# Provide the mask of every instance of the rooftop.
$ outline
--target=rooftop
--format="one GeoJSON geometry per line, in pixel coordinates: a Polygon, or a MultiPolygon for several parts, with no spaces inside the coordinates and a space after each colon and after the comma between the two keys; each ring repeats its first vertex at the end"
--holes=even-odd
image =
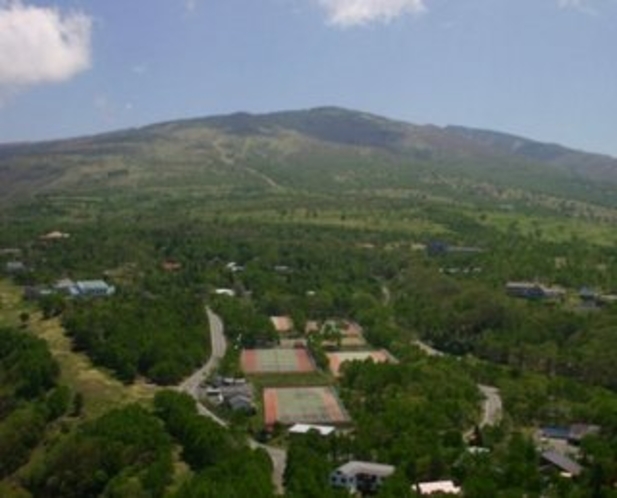
{"type": "Polygon", "coordinates": [[[440,480],[442,481],[425,482],[417,484],[418,491],[424,495],[429,495],[434,493],[457,494],[461,494],[461,488],[455,485],[453,481],[449,480],[440,480]]]}
{"type": "Polygon", "coordinates": [[[291,331],[293,328],[293,322],[289,316],[271,316],[270,319],[276,331],[280,333],[291,331]]]}
{"type": "Polygon", "coordinates": [[[289,428],[289,432],[293,434],[306,434],[311,431],[316,431],[322,436],[326,436],[332,434],[335,430],[335,428],[331,426],[318,425],[304,424],[298,423],[289,428]]]}
{"type": "Polygon", "coordinates": [[[393,474],[395,470],[395,467],[390,465],[371,462],[355,461],[351,461],[335,469],[340,473],[349,476],[354,476],[360,474],[372,475],[382,477],[387,477],[393,474]]]}
{"type": "Polygon", "coordinates": [[[582,467],[576,462],[570,458],[566,456],[555,451],[550,450],[542,453],[542,459],[553,465],[572,476],[578,476],[582,471],[582,467]]]}

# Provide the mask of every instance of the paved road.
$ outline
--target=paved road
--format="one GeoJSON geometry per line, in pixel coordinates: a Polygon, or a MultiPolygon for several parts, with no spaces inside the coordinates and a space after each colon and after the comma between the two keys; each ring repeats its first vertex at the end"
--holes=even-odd
{"type": "Polygon", "coordinates": [[[283,449],[261,444],[252,439],[249,439],[249,446],[254,449],[259,448],[264,449],[268,454],[272,462],[273,468],[273,481],[275,488],[277,494],[282,495],[284,494],[284,472],[286,467],[287,457],[287,451],[283,449]]]}
{"type": "MultiPolygon", "coordinates": [[[[479,384],[477,386],[485,398],[483,402],[483,411],[479,426],[482,427],[496,425],[501,420],[503,409],[502,400],[499,391],[496,387],[479,384]]],[[[444,353],[418,340],[414,342],[420,349],[430,356],[444,356],[444,353]]]]}
{"type": "Polygon", "coordinates": [[[197,402],[198,411],[201,415],[209,417],[222,426],[227,427],[227,422],[222,419],[205,407],[199,400],[199,385],[218,365],[220,361],[224,356],[227,348],[227,345],[223,330],[223,325],[221,319],[207,307],[206,310],[210,326],[211,350],[211,355],[207,362],[179,385],[177,389],[192,396],[197,402]]]}
{"type": "MultiPolygon", "coordinates": [[[[208,318],[210,327],[211,347],[211,355],[206,363],[178,386],[179,390],[192,396],[197,402],[198,412],[203,416],[207,416],[223,427],[227,427],[228,423],[206,408],[199,400],[199,384],[209,375],[214,371],[225,354],[227,347],[223,323],[219,316],[214,313],[210,308],[206,308],[208,318]]],[[[283,449],[273,447],[261,444],[250,438],[248,441],[250,448],[262,448],[267,452],[272,462],[273,468],[273,483],[278,494],[284,494],[283,477],[287,459],[287,452],[283,449]]]]}
{"type": "Polygon", "coordinates": [[[485,397],[483,408],[483,414],[480,423],[480,427],[491,426],[498,424],[501,419],[503,411],[502,400],[499,391],[496,387],[478,384],[478,387],[485,397]]]}

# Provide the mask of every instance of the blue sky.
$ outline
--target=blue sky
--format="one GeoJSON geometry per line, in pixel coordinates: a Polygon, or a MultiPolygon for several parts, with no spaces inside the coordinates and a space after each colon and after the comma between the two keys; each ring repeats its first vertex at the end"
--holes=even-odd
{"type": "Polygon", "coordinates": [[[0,0],[0,142],[75,136],[175,119],[241,111],[260,112],[334,105],[366,111],[419,124],[456,124],[498,130],[617,156],[617,0],[89,0],[0,0]]]}

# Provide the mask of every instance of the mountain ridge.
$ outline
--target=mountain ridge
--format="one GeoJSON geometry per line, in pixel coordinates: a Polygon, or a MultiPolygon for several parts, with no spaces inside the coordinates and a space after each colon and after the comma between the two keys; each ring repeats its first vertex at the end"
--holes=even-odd
{"type": "Polygon", "coordinates": [[[456,126],[417,125],[369,113],[330,106],[297,111],[282,111],[260,114],[242,112],[169,121],[96,135],[42,142],[0,145],[0,194],[13,198],[51,191],[192,186],[204,185],[213,188],[267,188],[273,185],[304,189],[413,188],[434,182],[436,177],[494,184],[500,188],[543,189],[548,193],[576,193],[578,181],[582,189],[598,190],[605,198],[607,185],[617,185],[617,159],[495,131],[456,126]]]}

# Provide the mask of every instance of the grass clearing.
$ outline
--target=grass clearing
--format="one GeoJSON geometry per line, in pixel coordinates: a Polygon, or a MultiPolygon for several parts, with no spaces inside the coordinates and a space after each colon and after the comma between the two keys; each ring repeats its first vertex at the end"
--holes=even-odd
{"type": "Polygon", "coordinates": [[[133,402],[150,403],[158,387],[139,380],[130,385],[125,385],[110,374],[94,366],[89,358],[83,353],[73,351],[71,341],[66,335],[58,319],[42,320],[38,312],[31,321],[30,328],[33,333],[47,342],[53,355],[59,363],[61,368],[61,382],[67,384],[76,392],[82,393],[84,397],[84,404],[83,413],[87,418],[96,417],[112,408],[133,402]]]}
{"type": "Polygon", "coordinates": [[[614,225],[607,223],[595,222],[578,218],[567,219],[562,217],[534,216],[517,213],[490,212],[480,222],[485,225],[506,232],[512,228],[516,228],[521,233],[526,236],[535,235],[545,240],[555,242],[568,242],[574,238],[578,238],[600,246],[609,246],[617,244],[617,237],[614,230],[614,225]]]}
{"type": "Polygon", "coordinates": [[[139,380],[130,385],[125,385],[110,374],[94,366],[91,361],[85,354],[73,351],[71,341],[65,334],[58,318],[43,320],[41,313],[35,310],[21,299],[21,289],[7,281],[0,281],[0,293],[3,305],[0,311],[0,324],[16,326],[19,322],[19,315],[23,310],[31,314],[27,330],[46,341],[54,358],[58,361],[61,370],[60,382],[66,384],[75,392],[80,392],[84,396],[83,414],[84,418],[94,418],[113,408],[134,402],[149,404],[159,387],[139,380]]]}
{"type": "Polygon", "coordinates": [[[0,326],[14,327],[20,325],[20,313],[24,312],[31,313],[33,312],[33,308],[27,303],[23,301],[20,290],[8,280],[2,279],[0,282],[0,326]]]}

